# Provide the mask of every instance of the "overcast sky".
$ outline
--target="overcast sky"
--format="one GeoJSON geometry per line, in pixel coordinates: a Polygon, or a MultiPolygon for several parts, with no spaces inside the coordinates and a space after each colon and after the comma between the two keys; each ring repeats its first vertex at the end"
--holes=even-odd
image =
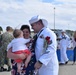
{"type": "Polygon", "coordinates": [[[13,28],[18,27],[18,28],[23,24],[29,24],[29,20],[32,16],[36,15],[40,15],[41,16],[47,20],[48,20],[48,27],[52,29],[54,28],[54,20],[55,22],[55,28],[58,29],[63,29],[76,30],[76,24],[75,26],[76,22],[76,0],[0,0],[0,26],[2,26],[5,31],[6,26],[10,26],[9,25],[13,27],[13,28]],[[55,12],[55,21],[54,18],[54,10],[55,12]],[[55,6],[55,10],[54,8],[55,6]]]}

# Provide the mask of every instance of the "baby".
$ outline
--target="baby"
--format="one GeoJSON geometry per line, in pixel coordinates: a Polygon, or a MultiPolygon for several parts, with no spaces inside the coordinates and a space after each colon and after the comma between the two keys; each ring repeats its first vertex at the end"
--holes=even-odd
{"type": "MultiPolygon", "coordinates": [[[[12,52],[16,54],[19,54],[24,53],[26,57],[25,60],[25,67],[27,67],[29,62],[31,58],[31,53],[29,49],[28,51],[28,48],[26,44],[31,40],[24,39],[23,36],[23,32],[21,30],[17,29],[15,29],[13,33],[14,39],[11,41],[7,47],[7,51],[11,48],[12,48],[12,52]]],[[[21,65],[23,61],[22,59],[16,59],[15,62],[17,62],[17,67],[18,69],[17,71],[20,75],[20,71],[21,65]]]]}

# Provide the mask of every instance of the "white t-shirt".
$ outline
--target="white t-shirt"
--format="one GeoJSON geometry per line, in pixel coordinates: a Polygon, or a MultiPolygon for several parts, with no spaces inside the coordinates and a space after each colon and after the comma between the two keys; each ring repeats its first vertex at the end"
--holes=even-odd
{"type": "Polygon", "coordinates": [[[16,52],[16,51],[28,49],[26,45],[25,44],[31,40],[29,39],[20,38],[16,38],[14,39],[9,43],[7,47],[7,51],[11,48],[12,48],[12,52],[16,52]]]}

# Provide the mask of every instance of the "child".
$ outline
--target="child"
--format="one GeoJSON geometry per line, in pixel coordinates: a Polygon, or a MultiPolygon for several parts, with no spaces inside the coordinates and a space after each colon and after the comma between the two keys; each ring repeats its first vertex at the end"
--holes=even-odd
{"type": "MultiPolygon", "coordinates": [[[[12,52],[15,52],[13,53],[18,54],[25,53],[26,58],[25,63],[25,67],[27,67],[29,62],[31,58],[31,54],[30,49],[29,51],[26,45],[30,40],[24,39],[23,36],[23,32],[21,30],[17,29],[15,29],[13,33],[14,38],[11,42],[11,44],[10,42],[8,46],[7,47],[7,51],[11,48],[12,48],[12,52]]],[[[20,72],[21,64],[23,60],[21,59],[17,59],[15,60],[17,63],[17,67],[18,69],[17,71],[20,75],[20,72]]]]}

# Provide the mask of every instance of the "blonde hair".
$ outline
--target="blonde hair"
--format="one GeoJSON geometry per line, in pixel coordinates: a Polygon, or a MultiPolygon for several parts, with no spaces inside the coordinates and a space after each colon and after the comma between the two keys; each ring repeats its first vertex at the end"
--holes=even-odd
{"type": "Polygon", "coordinates": [[[15,29],[13,33],[13,35],[15,38],[19,37],[22,31],[18,29],[15,29]]]}

